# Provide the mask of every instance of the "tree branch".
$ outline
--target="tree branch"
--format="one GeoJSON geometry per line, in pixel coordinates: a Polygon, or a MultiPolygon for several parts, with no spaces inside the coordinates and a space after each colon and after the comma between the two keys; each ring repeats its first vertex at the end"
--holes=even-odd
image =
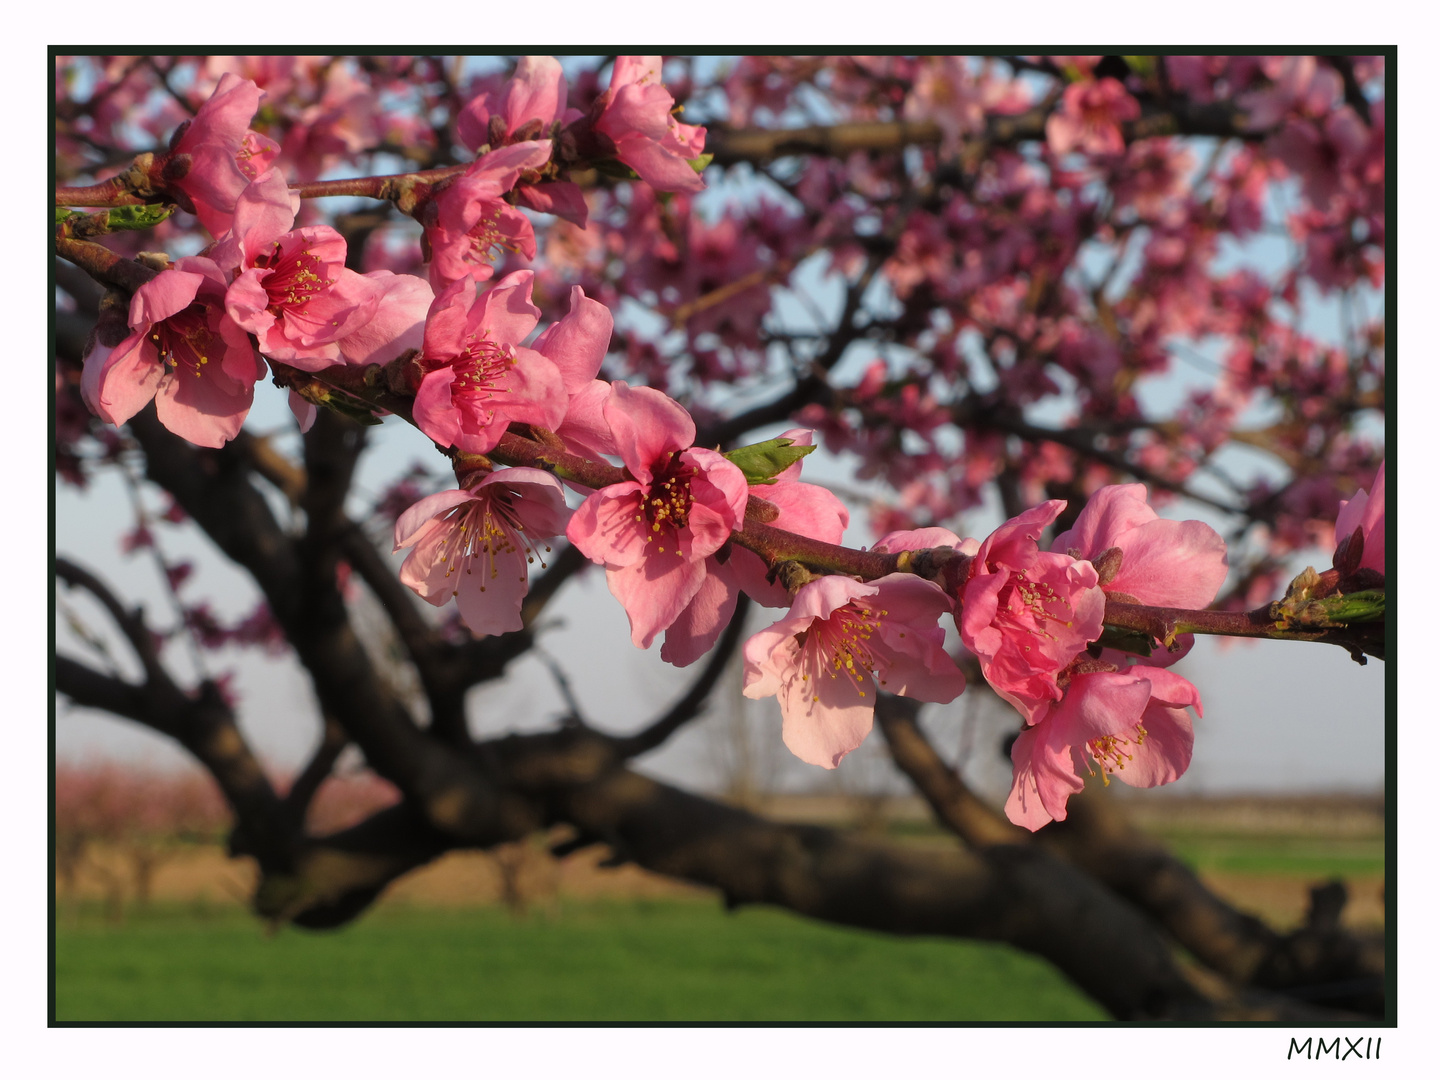
{"type": "Polygon", "coordinates": [[[971,792],[956,772],[946,765],[919,727],[917,720],[920,705],[915,700],[881,693],[876,702],[875,718],[886,739],[894,762],[913,782],[940,822],[973,848],[983,848],[998,844],[1029,844],[1032,834],[1006,820],[971,792]]]}
{"type": "Polygon", "coordinates": [[[750,603],[749,597],[741,592],[730,621],[707,659],[704,669],[682,698],[662,716],[640,732],[620,740],[620,755],[628,759],[660,746],[681,727],[704,711],[705,703],[727,666],[739,642],[750,603]]]}

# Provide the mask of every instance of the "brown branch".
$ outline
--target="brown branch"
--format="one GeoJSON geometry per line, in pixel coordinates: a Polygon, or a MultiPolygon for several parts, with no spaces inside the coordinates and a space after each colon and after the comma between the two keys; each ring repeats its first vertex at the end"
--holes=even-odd
{"type": "Polygon", "coordinates": [[[737,600],[735,611],[716,645],[711,652],[701,673],[682,698],[662,716],[640,732],[620,740],[620,755],[628,759],[660,746],[681,727],[704,711],[706,701],[729,663],[740,640],[750,603],[749,597],[742,593],[737,600]]]}
{"type": "Polygon", "coordinates": [[[339,757],[349,742],[343,727],[328,715],[323,721],[322,738],[314,753],[301,772],[295,779],[283,800],[285,810],[297,825],[302,825],[310,804],[322,783],[329,775],[339,757]]]}
{"type": "Polygon", "coordinates": [[[55,237],[55,250],[57,254],[81,268],[97,281],[132,294],[142,285],[153,279],[158,272],[119,255],[102,245],[87,241],[59,236],[55,237]]]}
{"type": "Polygon", "coordinates": [[[886,740],[895,763],[913,782],[940,822],[973,848],[983,848],[997,844],[1027,844],[1032,840],[1029,832],[1012,824],[972,793],[957,773],[945,763],[918,725],[919,703],[907,698],[882,693],[877,699],[875,718],[886,740]]]}
{"type": "Polygon", "coordinates": [[[1233,983],[1282,992],[1301,991],[1316,997],[1326,990],[1325,1004],[1375,1015],[1384,1013],[1384,949],[1378,941],[1366,941],[1332,923],[1321,925],[1319,919],[1288,934],[1279,934],[1255,916],[1239,911],[1210,891],[1196,874],[1152,837],[1134,827],[1103,787],[1091,784],[1081,796],[1070,801],[1067,819],[1049,824],[1035,836],[1045,846],[1087,870],[1122,897],[1148,913],[1195,958],[1233,983]]]}
{"type": "MultiPolygon", "coordinates": [[[[940,144],[943,131],[936,122],[895,120],[777,129],[708,127],[705,151],[713,154],[715,164],[728,165],[744,162],[762,164],[778,157],[803,154],[843,158],[855,153],[893,153],[908,147],[940,144]]],[[[1242,112],[1226,102],[1200,104],[1174,98],[1165,106],[1141,94],[1142,117],[1120,125],[1127,143],[1143,138],[1167,135],[1200,135],[1260,142],[1271,133],[1267,130],[1253,130],[1244,125],[1242,112]]],[[[986,117],[986,132],[975,141],[991,146],[1007,146],[1022,142],[1043,141],[1052,106],[1043,103],[1024,112],[1010,115],[992,114],[986,117]]]]}

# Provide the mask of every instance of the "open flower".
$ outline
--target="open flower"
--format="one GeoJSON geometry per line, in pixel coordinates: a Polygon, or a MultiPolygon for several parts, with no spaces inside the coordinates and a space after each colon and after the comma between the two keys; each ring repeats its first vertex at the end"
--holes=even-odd
{"type": "Polygon", "coordinates": [[[634,480],[611,485],[591,494],[575,513],[566,535],[591,560],[606,566],[608,587],[628,612],[634,645],[647,649],[660,632],[670,627],[696,596],[707,578],[706,557],[717,551],[743,519],[749,491],[741,470],[716,452],[694,447],[695,425],[686,410],[658,390],[614,382],[603,410],[615,448],[634,480]]]}
{"type": "Polygon", "coordinates": [[[197,445],[218,448],[236,436],[252,403],[254,383],[266,372],[247,335],[224,311],[226,276],[210,258],[185,257],[138,288],[130,304],[129,325],[133,332],[111,349],[99,344],[85,357],[81,386],[82,396],[94,413],[109,423],[124,424],[154,398],[158,419],[166,428],[197,445]]]}
{"type": "Polygon", "coordinates": [[[173,154],[189,156],[189,167],[185,175],[168,183],[213,236],[219,237],[229,229],[238,197],[248,184],[267,169],[279,153],[279,145],[248,128],[263,94],[253,82],[227,71],[221,78],[213,93],[175,140],[173,154]]]}
{"type": "Polygon", "coordinates": [[[395,551],[412,548],[400,570],[400,580],[429,603],[440,606],[455,598],[462,619],[476,636],[498,634],[523,628],[520,610],[528,588],[528,566],[543,557],[536,545],[563,532],[569,515],[562,486],[553,476],[539,469],[519,467],[492,472],[472,488],[441,492],[414,503],[395,523],[395,551]]]}
{"type": "Polygon", "coordinates": [[[1084,789],[1083,775],[1099,769],[1107,784],[1112,776],[1136,787],[1152,787],[1174,781],[1188,769],[1193,747],[1193,726],[1186,709],[1191,705],[1203,716],[1198,692],[1191,683],[1167,670],[1137,665],[1125,671],[1074,674],[1061,701],[1043,705],[1034,724],[1023,729],[1011,749],[1015,775],[1005,809],[1010,821],[1034,831],[1050,821],[1066,818],[1068,798],[1084,789]]]}
{"type": "Polygon", "coordinates": [[[345,266],[347,246],[343,237],[330,226],[321,225],[292,229],[299,198],[291,195],[283,175],[273,168],[247,187],[237,201],[231,234],[216,247],[216,262],[238,272],[226,295],[226,310],[239,326],[256,335],[262,354],[306,370],[315,371],[340,361],[339,339],[361,328],[373,317],[382,294],[373,282],[345,266]]]}
{"type": "Polygon", "coordinates": [[[420,364],[427,369],[414,400],[415,425],[441,446],[454,446],[467,453],[484,454],[496,445],[511,422],[532,423],[552,430],[564,416],[567,400],[564,378],[554,362],[537,351],[519,345],[536,326],[540,312],[531,301],[534,273],[526,269],[506,276],[477,299],[475,284],[467,277],[455,282],[436,297],[426,320],[420,364]]]}
{"type": "Polygon", "coordinates": [[[1066,503],[1053,499],[1006,522],[979,545],[961,589],[958,625],[964,645],[979,658],[984,675],[992,687],[1031,721],[1042,704],[1062,697],[1056,676],[1092,641],[1101,636],[1105,602],[1093,565],[1063,554],[1040,551],[1037,542],[1044,528],[1056,519],[1066,503]]]}
{"type": "Polygon", "coordinates": [[[514,187],[524,171],[542,168],[549,160],[552,145],[549,139],[515,144],[486,153],[434,198],[435,222],[425,230],[431,249],[430,282],[438,292],[457,280],[488,280],[493,274],[496,249],[511,250],[533,260],[536,252],[534,230],[525,214],[502,198],[514,187]]]}
{"type": "MultiPolygon", "coordinates": [[[[1209,526],[1197,520],[1177,521],[1160,518],[1148,504],[1144,484],[1102,486],[1090,499],[1071,529],[1054,539],[1052,550],[1090,561],[1101,575],[1099,585],[1106,594],[1128,602],[1180,608],[1203,608],[1212,602],[1226,578],[1228,567],[1225,541],[1209,526]]],[[[1166,666],[1185,655],[1193,644],[1194,634],[1184,634],[1175,640],[1172,650],[1158,650],[1147,662],[1166,666]]]]}
{"type": "Polygon", "coordinates": [[[782,713],[784,743],[796,756],[809,763],[833,769],[846,754],[858,747],[871,729],[878,689],[930,702],[950,702],[964,690],[965,678],[943,648],[944,633],[936,621],[951,610],[950,600],[937,585],[903,572],[866,583],[830,574],[800,587],[788,616],[753,636],[744,647],[746,697],[778,696],[782,713]]]}
{"type": "MultiPolygon", "coordinates": [[[[691,602],[667,630],[661,653],[662,659],[676,666],[687,666],[708,652],[733,615],[741,590],[763,606],[788,607],[792,600],[784,586],[767,580],[768,569],[760,556],[736,545],[723,565],[714,555],[706,559],[706,580],[691,602]]],[[[830,490],[798,480],[803,461],[796,461],[772,479],[774,483],[752,486],[751,492],[775,508],[776,516],[768,525],[824,542],[838,544],[849,521],[849,511],[830,490]]],[[[812,445],[814,432],[804,429],[793,429],[782,434],[795,445],[812,445]]]]}
{"type": "Polygon", "coordinates": [[[706,185],[688,162],[704,152],[705,127],[681,124],[673,116],[674,98],[661,82],[661,56],[621,56],[616,59],[609,88],[603,100],[603,110],[594,128],[614,142],[618,159],[636,171],[640,178],[658,191],[700,192],[706,185]]]}
{"type": "MultiPolygon", "coordinates": [[[[494,149],[525,136],[548,135],[556,123],[583,116],[578,110],[567,110],[567,83],[559,61],[549,56],[522,56],[517,64],[514,77],[507,82],[497,102],[486,92],[471,100],[457,116],[456,128],[462,142],[474,152],[487,144],[494,149]]],[[[584,229],[589,213],[581,188],[569,181],[549,181],[536,184],[519,184],[516,189],[517,200],[524,206],[563,217],[584,229]]]]}

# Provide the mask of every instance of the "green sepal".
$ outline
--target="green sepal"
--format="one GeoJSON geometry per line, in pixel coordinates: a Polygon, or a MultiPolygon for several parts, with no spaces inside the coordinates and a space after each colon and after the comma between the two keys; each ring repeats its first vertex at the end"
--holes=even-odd
{"type": "Polygon", "coordinates": [[[750,485],[764,485],[775,484],[777,475],[813,451],[815,445],[795,445],[793,440],[786,438],[778,438],[737,448],[724,454],[727,459],[740,468],[750,485]]]}
{"type": "Polygon", "coordinates": [[[600,174],[618,179],[639,180],[639,175],[633,169],[616,159],[603,159],[594,162],[594,167],[600,174]]]}
{"type": "Polygon", "coordinates": [[[382,419],[374,415],[372,406],[358,398],[336,389],[328,387],[317,380],[289,387],[311,404],[325,408],[368,426],[377,426],[383,423],[382,419]]]}
{"type": "Polygon", "coordinates": [[[707,153],[701,155],[694,159],[688,159],[687,162],[697,174],[703,172],[706,167],[713,161],[714,153],[707,153]]]}
{"type": "Polygon", "coordinates": [[[107,225],[110,232],[147,229],[152,228],[170,216],[175,211],[173,206],[158,204],[137,206],[132,205],[110,208],[107,214],[107,225]]]}
{"type": "Polygon", "coordinates": [[[1153,650],[1153,640],[1150,635],[1140,631],[1107,625],[1103,627],[1101,635],[1096,642],[1101,648],[1111,648],[1137,655],[1149,657],[1153,650]]]}
{"type": "Polygon", "coordinates": [[[55,217],[54,224],[58,226],[62,224],[71,217],[78,216],[85,216],[82,212],[69,209],[69,208],[56,206],[55,209],[55,217]]]}
{"type": "Polygon", "coordinates": [[[1347,623],[1382,621],[1385,615],[1386,595],[1383,590],[1363,590],[1343,595],[1330,597],[1311,602],[1311,606],[1318,605],[1322,607],[1329,621],[1347,623]]]}

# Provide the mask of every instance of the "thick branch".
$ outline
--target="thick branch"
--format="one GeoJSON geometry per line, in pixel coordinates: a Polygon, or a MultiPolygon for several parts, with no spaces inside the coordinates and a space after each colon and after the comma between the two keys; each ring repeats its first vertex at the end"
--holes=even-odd
{"type": "Polygon", "coordinates": [[[1026,844],[1032,839],[1029,832],[1010,823],[971,792],[957,773],[946,764],[923,733],[917,722],[919,703],[907,698],[881,693],[876,704],[876,720],[885,737],[894,762],[914,783],[940,821],[970,846],[980,848],[998,844],[1026,844]]]}
{"type": "Polygon", "coordinates": [[[750,603],[749,597],[743,593],[739,596],[733,616],[709,656],[700,675],[678,702],[661,717],[642,731],[621,740],[621,755],[629,758],[660,746],[681,727],[704,711],[705,703],[727,666],[739,642],[750,603]]]}

